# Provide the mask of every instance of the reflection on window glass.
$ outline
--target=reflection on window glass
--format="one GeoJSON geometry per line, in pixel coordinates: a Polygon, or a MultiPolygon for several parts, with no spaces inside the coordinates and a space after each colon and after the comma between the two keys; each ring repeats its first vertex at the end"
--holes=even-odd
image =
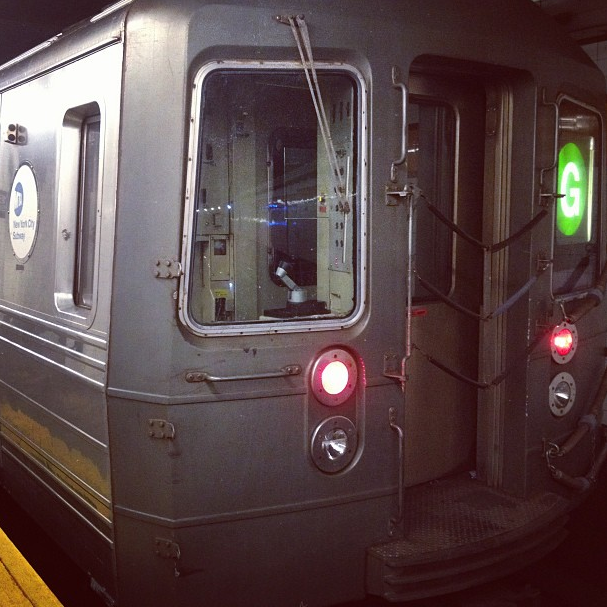
{"type": "Polygon", "coordinates": [[[199,325],[341,318],[351,315],[355,309],[358,208],[357,125],[356,90],[354,81],[346,74],[319,71],[318,76],[342,188],[338,194],[330,169],[331,165],[305,76],[302,72],[217,70],[207,75],[202,82],[200,133],[198,147],[195,215],[189,281],[189,316],[199,325]]]}
{"type": "Polygon", "coordinates": [[[593,285],[596,274],[598,258],[596,230],[598,207],[599,178],[600,140],[599,118],[595,113],[569,100],[562,100],[559,106],[558,160],[556,175],[556,190],[559,195],[555,203],[555,231],[553,281],[553,293],[566,294],[586,289],[593,285]]]}
{"type": "Polygon", "coordinates": [[[274,271],[281,263],[289,266],[289,273],[295,283],[301,286],[316,285],[317,242],[317,202],[316,198],[317,182],[317,136],[316,129],[291,129],[279,128],[272,136],[270,142],[272,174],[271,186],[273,193],[269,213],[269,230],[270,248],[273,258],[270,264],[275,282],[281,284],[274,271]]]}
{"type": "MultiPolygon", "coordinates": [[[[427,100],[414,100],[409,104],[408,119],[408,136],[407,179],[409,184],[420,188],[428,202],[434,206],[445,216],[453,221],[454,215],[455,120],[454,112],[449,106],[427,100]]],[[[433,214],[428,209],[425,204],[419,204],[416,210],[415,231],[414,237],[415,247],[415,267],[419,275],[442,293],[446,294],[451,290],[453,263],[453,232],[433,214]]],[[[418,283],[414,284],[414,300],[428,300],[432,296],[418,283]]]]}
{"type": "Polygon", "coordinates": [[[83,123],[81,137],[80,176],[80,187],[78,213],[77,249],[74,292],[74,300],[76,305],[86,308],[92,308],[97,209],[99,174],[100,124],[100,116],[95,116],[86,119],[83,123]]]}

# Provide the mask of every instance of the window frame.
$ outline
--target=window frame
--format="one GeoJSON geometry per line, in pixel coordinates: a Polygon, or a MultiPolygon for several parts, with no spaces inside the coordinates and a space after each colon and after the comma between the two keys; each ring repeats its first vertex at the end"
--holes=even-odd
{"type": "Polygon", "coordinates": [[[75,306],[91,310],[94,302],[95,282],[95,253],[98,239],[97,234],[98,212],[100,189],[101,122],[101,113],[87,116],[83,119],[81,130],[81,141],[78,207],[77,216],[76,255],[74,273],[73,297],[75,306]],[[93,124],[97,125],[97,131],[98,143],[91,163],[89,156],[91,151],[89,147],[91,127],[93,124]],[[92,171],[92,178],[95,182],[94,199],[90,198],[87,191],[92,171]],[[84,233],[93,227],[93,243],[89,242],[84,233]],[[88,262],[83,261],[86,255],[88,262]]]}
{"type": "Polygon", "coordinates": [[[58,178],[55,289],[55,306],[60,316],[90,326],[94,319],[98,292],[100,233],[101,229],[100,220],[102,193],[102,182],[105,142],[104,106],[100,100],[94,99],[87,103],[67,108],[64,113],[59,146],[59,169],[58,178]],[[82,282],[79,274],[82,264],[82,239],[80,233],[84,200],[85,160],[88,130],[86,125],[94,121],[99,124],[96,175],[97,184],[94,201],[88,200],[91,205],[90,211],[95,217],[95,240],[92,249],[92,261],[87,267],[93,273],[90,277],[90,302],[83,302],[77,291],[82,282]]]}
{"type": "MultiPolygon", "coordinates": [[[[591,105],[569,95],[560,95],[557,101],[558,107],[555,140],[554,174],[553,180],[555,193],[559,191],[558,177],[559,169],[559,155],[561,148],[560,128],[561,110],[561,103],[566,102],[575,105],[585,110],[597,119],[598,131],[596,140],[599,147],[595,163],[598,174],[596,178],[597,187],[593,190],[596,196],[594,207],[596,215],[590,219],[594,222],[591,226],[591,240],[587,243],[574,242],[570,244],[557,244],[557,208],[560,198],[556,199],[553,208],[551,222],[551,253],[550,258],[553,260],[550,267],[550,293],[553,300],[557,302],[565,302],[583,297],[594,288],[599,273],[603,256],[601,252],[603,237],[601,226],[602,217],[601,198],[604,177],[603,162],[605,152],[604,147],[604,124],[600,111],[591,105]],[[557,253],[557,248],[572,247],[580,248],[591,245],[596,249],[592,283],[577,289],[560,292],[555,292],[555,257],[557,253]]],[[[570,268],[570,273],[574,272],[576,268],[570,268]]]]}
{"type": "MultiPolygon", "coordinates": [[[[413,94],[409,100],[409,106],[413,105],[444,109],[451,114],[452,122],[452,162],[450,167],[451,209],[448,215],[442,207],[438,209],[456,224],[457,220],[457,190],[459,147],[459,132],[460,122],[457,107],[445,99],[429,95],[413,94]]],[[[448,273],[449,275],[447,288],[438,287],[429,275],[422,274],[422,278],[429,280],[445,297],[451,296],[456,288],[456,246],[457,240],[450,228],[446,228],[450,236],[450,244],[445,248],[449,253],[448,273]]],[[[437,302],[440,298],[425,290],[422,286],[414,283],[412,300],[414,305],[424,305],[437,302]]],[[[418,264],[419,248],[417,243],[419,235],[419,212],[415,212],[415,216],[413,252],[414,266],[419,269],[418,264]]],[[[409,185],[413,185],[413,180],[408,172],[405,179],[409,185]]],[[[413,123],[407,122],[407,129],[413,123]]]]}
{"type": "Polygon", "coordinates": [[[340,63],[315,62],[315,68],[320,72],[331,71],[349,76],[353,80],[354,93],[357,97],[358,109],[355,138],[358,167],[358,206],[356,218],[356,240],[352,257],[356,260],[353,294],[355,301],[352,311],[345,318],[305,318],[246,321],[228,321],[217,324],[203,324],[197,321],[190,312],[190,297],[189,288],[193,264],[192,253],[195,234],[195,216],[197,205],[197,184],[202,165],[199,161],[203,116],[202,105],[205,80],[216,72],[232,72],[252,73],[256,71],[265,72],[302,73],[301,63],[288,61],[212,61],[199,68],[193,79],[190,114],[190,130],[189,134],[182,242],[182,273],[179,286],[179,319],[194,334],[202,336],[217,336],[306,332],[344,329],[358,323],[366,307],[367,261],[367,240],[368,170],[367,111],[368,97],[366,84],[361,73],[353,66],[340,63]]]}

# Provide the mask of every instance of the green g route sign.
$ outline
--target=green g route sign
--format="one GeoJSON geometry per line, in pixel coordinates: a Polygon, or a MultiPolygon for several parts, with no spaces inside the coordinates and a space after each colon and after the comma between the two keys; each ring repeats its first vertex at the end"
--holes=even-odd
{"type": "Polygon", "coordinates": [[[589,187],[588,173],[582,152],[576,143],[569,142],[560,149],[558,160],[558,192],[561,197],[557,199],[557,207],[556,220],[557,228],[561,235],[567,237],[574,237],[576,242],[586,241],[589,236],[584,228],[587,222],[582,222],[586,215],[588,201],[589,187]]]}

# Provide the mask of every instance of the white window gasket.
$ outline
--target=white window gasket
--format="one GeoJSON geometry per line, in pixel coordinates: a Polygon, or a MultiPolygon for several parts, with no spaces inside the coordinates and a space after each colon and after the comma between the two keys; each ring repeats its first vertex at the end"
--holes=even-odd
{"type": "Polygon", "coordinates": [[[357,150],[358,156],[360,193],[358,215],[358,246],[356,252],[357,264],[355,290],[355,308],[347,318],[309,319],[245,322],[234,321],[217,324],[201,324],[192,317],[189,310],[190,302],[189,286],[192,269],[192,255],[195,224],[194,217],[197,203],[196,196],[196,185],[199,172],[199,148],[202,120],[202,101],[203,85],[206,78],[216,71],[233,71],[250,72],[255,70],[293,72],[301,72],[302,66],[299,62],[237,61],[215,61],[205,64],[196,74],[192,86],[192,94],[185,194],[181,260],[184,271],[180,279],[178,300],[180,321],[194,334],[202,336],[218,336],[307,332],[345,329],[357,323],[363,315],[366,303],[367,271],[368,143],[368,91],[361,73],[353,67],[342,63],[315,62],[316,69],[324,71],[331,70],[349,75],[358,85],[357,150]]]}

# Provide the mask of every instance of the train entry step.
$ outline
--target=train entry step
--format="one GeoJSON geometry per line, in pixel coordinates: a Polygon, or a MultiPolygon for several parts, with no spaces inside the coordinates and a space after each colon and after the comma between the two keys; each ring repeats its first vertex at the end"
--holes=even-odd
{"type": "Polygon", "coordinates": [[[556,547],[567,536],[564,529],[570,502],[554,493],[541,493],[526,499],[519,499],[490,488],[468,475],[434,482],[405,490],[404,531],[402,537],[389,542],[370,547],[367,556],[367,591],[391,601],[413,600],[454,592],[504,576],[540,558],[556,547]]]}
{"type": "Polygon", "coordinates": [[[59,601],[2,530],[0,528],[0,607],[63,607],[59,601]]]}

